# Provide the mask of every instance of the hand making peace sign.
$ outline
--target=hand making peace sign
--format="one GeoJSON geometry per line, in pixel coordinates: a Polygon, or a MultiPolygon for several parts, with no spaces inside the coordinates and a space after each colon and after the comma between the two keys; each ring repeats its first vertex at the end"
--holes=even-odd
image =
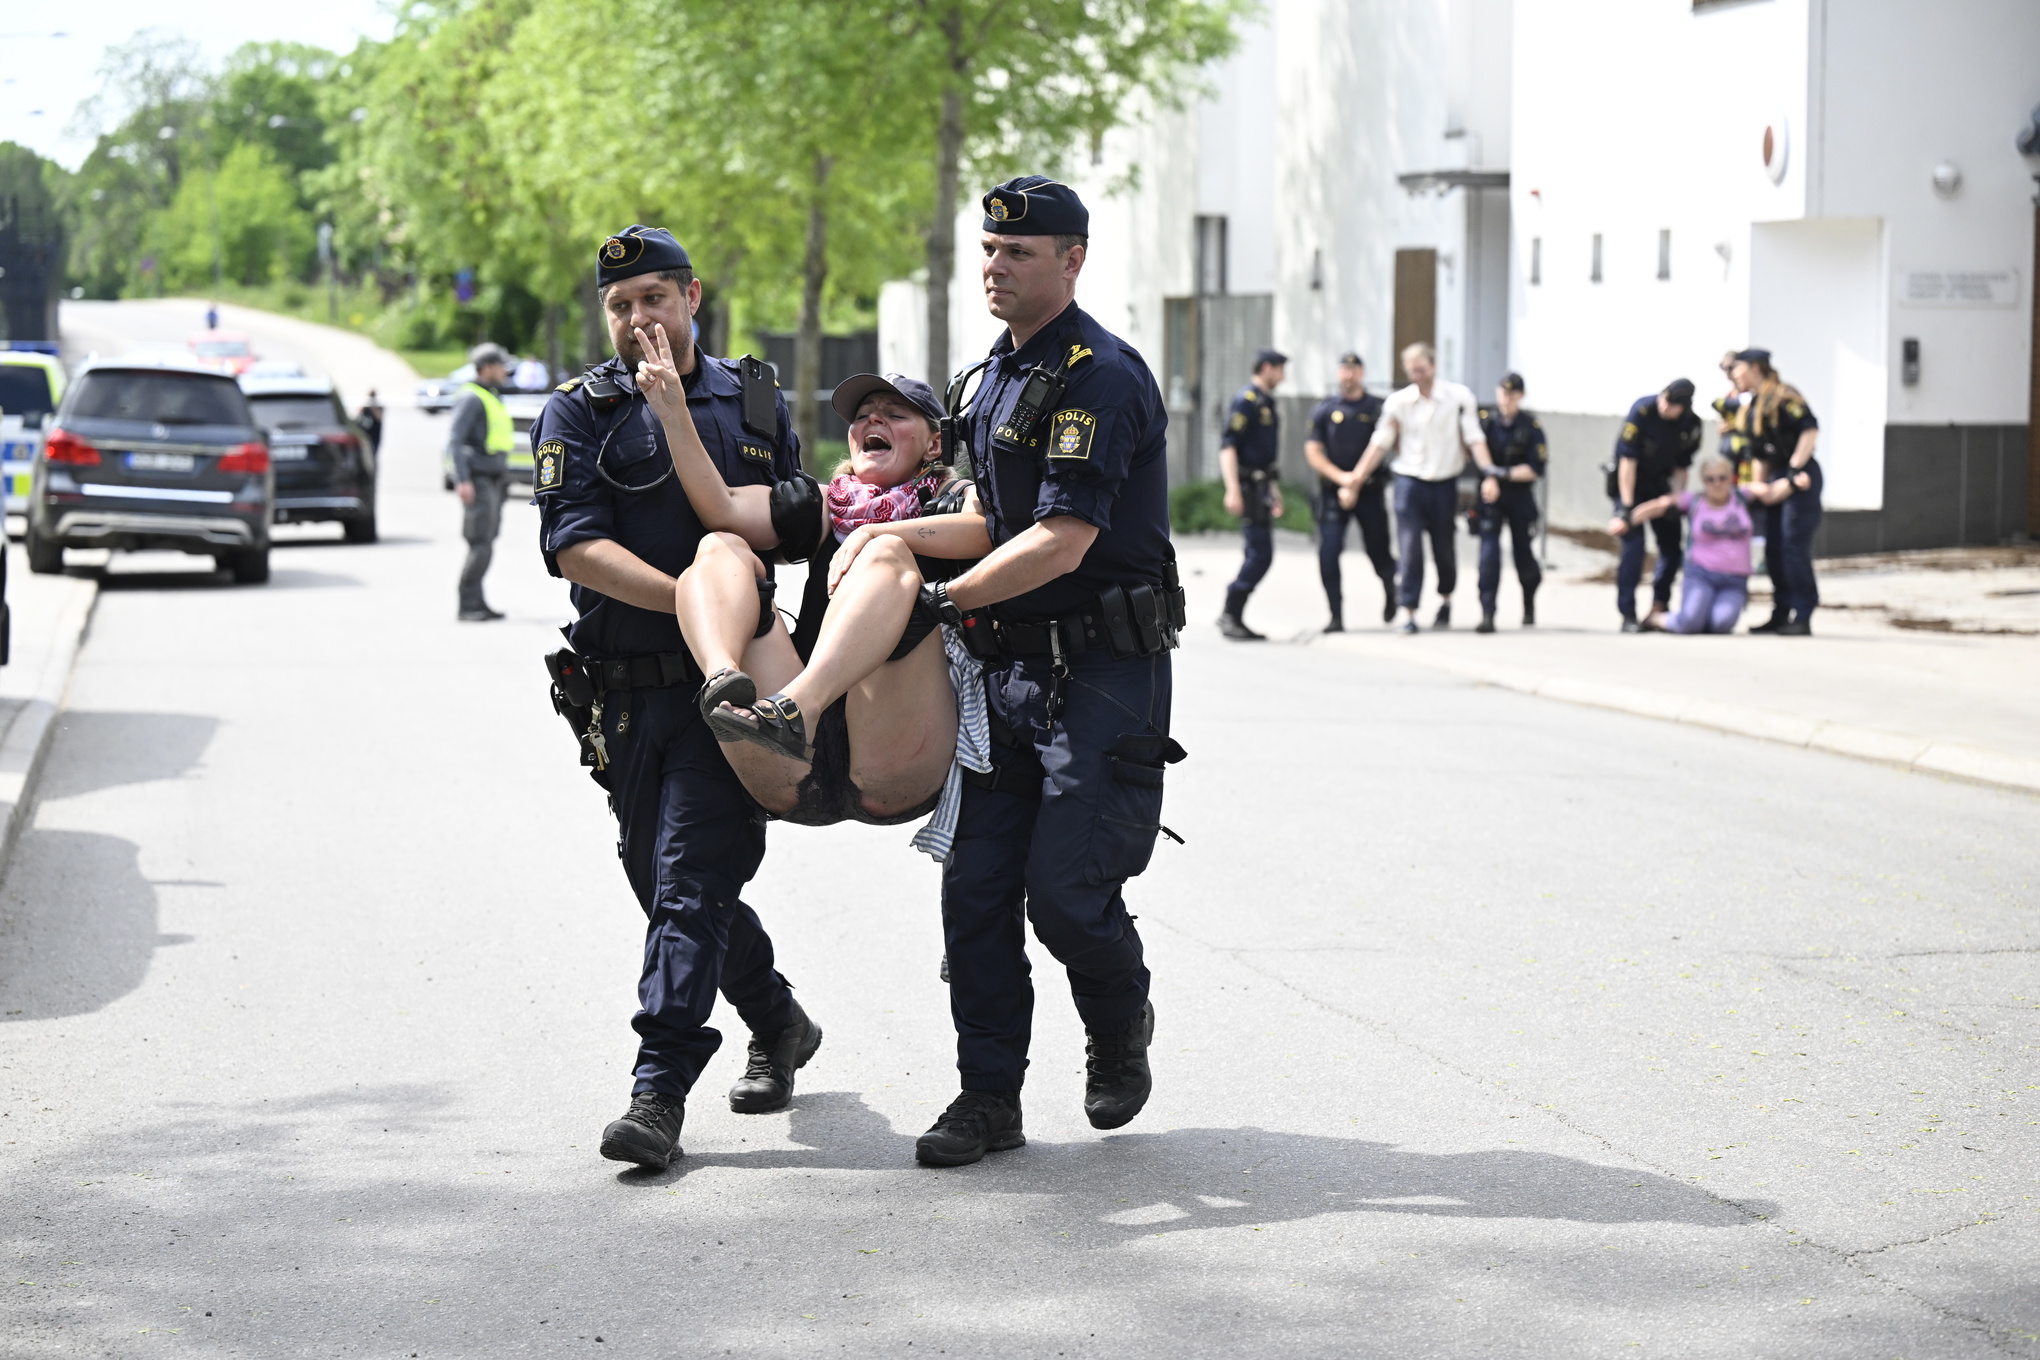
{"type": "Polygon", "coordinates": [[[652,410],[664,422],[678,421],[686,411],[685,393],[663,324],[655,323],[650,340],[641,328],[632,328],[641,356],[636,372],[636,381],[652,410]]]}

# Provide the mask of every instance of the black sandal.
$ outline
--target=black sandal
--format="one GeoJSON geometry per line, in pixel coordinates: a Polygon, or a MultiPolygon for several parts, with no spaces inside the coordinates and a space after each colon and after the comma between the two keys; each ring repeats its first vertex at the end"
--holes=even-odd
{"type": "Polygon", "coordinates": [[[719,742],[747,741],[797,761],[812,763],[815,753],[807,741],[804,719],[795,701],[782,694],[757,700],[746,707],[756,723],[743,721],[744,710],[728,704],[709,714],[708,721],[719,742]]]}
{"type": "Polygon", "coordinates": [[[724,667],[708,677],[700,692],[698,700],[701,715],[713,725],[715,711],[720,704],[727,703],[734,708],[747,708],[756,702],[757,694],[755,684],[751,677],[736,668],[724,667]]]}

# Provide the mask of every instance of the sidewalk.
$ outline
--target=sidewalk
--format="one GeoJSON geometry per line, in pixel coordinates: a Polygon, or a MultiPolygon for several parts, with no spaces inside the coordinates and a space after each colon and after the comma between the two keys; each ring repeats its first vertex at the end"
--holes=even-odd
{"type": "Polygon", "coordinates": [[[30,811],[56,716],[62,707],[76,653],[84,638],[98,590],[96,580],[78,576],[32,575],[20,546],[7,541],[7,597],[11,610],[11,658],[0,670],[0,874],[4,874],[12,849],[30,811]]]}
{"type": "MultiPolygon", "coordinates": [[[[1350,547],[1344,561],[1348,634],[1323,636],[1325,608],[1313,546],[1299,535],[1280,535],[1275,567],[1248,607],[1248,621],[1275,642],[1324,646],[1427,667],[1527,693],[2040,792],[2040,551],[2012,549],[1894,555],[1820,563],[1824,607],[1816,616],[1813,639],[1619,634],[1610,554],[1554,537],[1536,630],[1520,629],[1520,597],[1506,566],[1496,635],[1478,635],[1473,542],[1463,534],[1454,628],[1408,637],[1380,625],[1381,594],[1366,560],[1350,547]]],[[[1236,538],[1211,534],[1179,540],[1196,645],[1223,645],[1210,625],[1239,557],[1236,538]]],[[[1429,621],[1437,600],[1428,588],[1419,618],[1429,621]]],[[[1753,605],[1746,621],[1768,614],[1766,597],[1753,605]]]]}

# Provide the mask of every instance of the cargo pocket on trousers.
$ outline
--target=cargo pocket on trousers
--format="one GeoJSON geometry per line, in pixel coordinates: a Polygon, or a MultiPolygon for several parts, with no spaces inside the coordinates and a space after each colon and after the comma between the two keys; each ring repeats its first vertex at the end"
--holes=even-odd
{"type": "Polygon", "coordinates": [[[1148,865],[1159,833],[1166,764],[1183,759],[1183,749],[1170,738],[1138,734],[1121,736],[1107,752],[1107,777],[1099,793],[1087,881],[1094,885],[1122,881],[1142,873],[1148,865]]]}

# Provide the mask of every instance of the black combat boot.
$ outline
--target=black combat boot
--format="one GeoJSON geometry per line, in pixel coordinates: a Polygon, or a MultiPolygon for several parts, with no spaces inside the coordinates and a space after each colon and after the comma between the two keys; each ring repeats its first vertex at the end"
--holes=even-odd
{"type": "Polygon", "coordinates": [[[1452,614],[1450,600],[1440,604],[1434,619],[1432,627],[1436,629],[1450,629],[1452,622],[1452,614]]]}
{"type": "Polygon", "coordinates": [[[1522,626],[1527,628],[1536,626],[1535,593],[1531,591],[1525,591],[1523,598],[1523,605],[1522,626]]]}
{"type": "Polygon", "coordinates": [[[963,1091],[931,1128],[916,1141],[916,1160],[925,1166],[952,1167],[978,1162],[988,1152],[1014,1149],[1026,1145],[1018,1090],[1001,1092],[963,1091]]]}
{"type": "Polygon", "coordinates": [[[653,1169],[663,1169],[682,1154],[678,1139],[684,1119],[684,1099],[654,1091],[636,1093],[625,1115],[605,1127],[599,1149],[604,1158],[635,1163],[653,1169]]]}
{"type": "Polygon", "coordinates": [[[1342,611],[1334,610],[1331,614],[1329,621],[1321,631],[1326,634],[1343,633],[1345,629],[1343,622],[1342,611]]]}
{"type": "Polygon", "coordinates": [[[1221,616],[1218,621],[1219,630],[1225,638],[1237,641],[1250,641],[1265,640],[1265,636],[1246,625],[1239,615],[1228,613],[1221,616]]]}
{"type": "Polygon", "coordinates": [[[1775,611],[1765,623],[1751,626],[1747,631],[1752,634],[1768,634],[1777,633],[1789,620],[1788,614],[1783,611],[1775,611]]]}
{"type": "Polygon", "coordinates": [[[1152,1092],[1152,1078],[1147,1053],[1154,1029],[1154,1008],[1150,1000],[1139,1016],[1114,1033],[1102,1034],[1087,1029],[1087,1075],[1085,1101],[1086,1115],[1094,1128],[1107,1129],[1122,1127],[1138,1115],[1152,1092]]]}
{"type": "Polygon", "coordinates": [[[1381,582],[1384,592],[1384,601],[1382,609],[1382,623],[1393,624],[1398,608],[1396,583],[1393,577],[1381,577],[1381,582]]]}
{"type": "Polygon", "coordinates": [[[752,1033],[748,1047],[748,1059],[745,1073],[728,1092],[731,1111],[738,1113],[767,1113],[787,1107],[793,1092],[795,1071],[804,1066],[816,1052],[823,1037],[821,1029],[795,1001],[791,1024],[776,1033],[752,1033]]]}
{"type": "Polygon", "coordinates": [[[1476,627],[1476,632],[1482,634],[1491,634],[1496,631],[1495,616],[1493,610],[1484,610],[1480,622],[1476,627]]]}

